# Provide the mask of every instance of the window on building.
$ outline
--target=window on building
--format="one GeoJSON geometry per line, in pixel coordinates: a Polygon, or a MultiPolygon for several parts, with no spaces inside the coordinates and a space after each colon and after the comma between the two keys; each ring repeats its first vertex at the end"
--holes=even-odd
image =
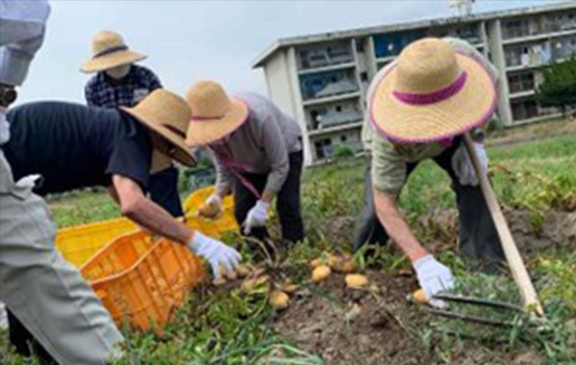
{"type": "Polygon", "coordinates": [[[336,112],[341,112],[342,110],[342,106],[338,105],[335,107],[336,112]]]}
{"type": "Polygon", "coordinates": [[[314,142],[315,148],[316,158],[320,160],[324,159],[331,156],[332,154],[332,143],[331,139],[327,138],[319,140],[318,140],[314,142]]]}
{"type": "Polygon", "coordinates": [[[362,40],[356,39],[355,42],[356,49],[357,53],[364,53],[364,49],[362,40]]]}
{"type": "Polygon", "coordinates": [[[531,99],[526,100],[522,100],[517,102],[512,103],[512,110],[513,118],[515,122],[519,122],[531,119],[539,116],[538,106],[536,101],[531,99]]]}
{"type": "Polygon", "coordinates": [[[503,39],[517,38],[526,36],[530,35],[530,24],[528,19],[511,19],[503,22],[503,39]]]}
{"type": "Polygon", "coordinates": [[[515,93],[523,92],[533,90],[536,88],[534,74],[533,72],[527,72],[525,73],[517,74],[509,76],[509,83],[510,93],[514,94],[515,93]]]}
{"type": "Polygon", "coordinates": [[[362,82],[368,82],[369,79],[368,74],[367,72],[361,72],[360,74],[360,78],[362,82]]]}
{"type": "Polygon", "coordinates": [[[340,139],[342,143],[346,143],[348,139],[346,135],[341,135],[340,139]]]}

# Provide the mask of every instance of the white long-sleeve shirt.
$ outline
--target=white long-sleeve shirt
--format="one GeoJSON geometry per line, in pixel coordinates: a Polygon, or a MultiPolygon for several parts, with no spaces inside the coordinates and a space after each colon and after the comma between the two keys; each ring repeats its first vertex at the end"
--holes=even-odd
{"type": "MultiPolygon", "coordinates": [[[[45,30],[45,26],[50,10],[48,0],[0,0],[0,83],[14,86],[21,85],[26,77],[31,61],[43,42],[45,30]]],[[[9,139],[9,126],[5,118],[5,110],[0,107],[0,146],[9,139]]]]}

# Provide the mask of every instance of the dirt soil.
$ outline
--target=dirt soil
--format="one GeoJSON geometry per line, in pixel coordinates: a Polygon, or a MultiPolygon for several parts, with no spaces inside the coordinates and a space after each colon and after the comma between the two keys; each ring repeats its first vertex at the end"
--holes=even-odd
{"type": "Polygon", "coordinates": [[[296,344],[302,349],[320,356],[329,365],[366,365],[387,364],[402,365],[435,364],[484,365],[491,364],[534,365],[543,364],[542,360],[535,351],[517,354],[504,354],[490,351],[476,346],[471,342],[453,348],[448,361],[441,361],[433,355],[438,339],[432,339],[430,348],[424,348],[422,340],[416,337],[413,325],[425,327],[432,318],[420,308],[406,299],[407,295],[418,287],[415,278],[407,273],[390,276],[378,272],[370,272],[366,274],[377,289],[376,293],[366,290],[352,290],[345,287],[344,275],[333,274],[324,282],[305,291],[303,295],[294,296],[288,309],[277,316],[273,328],[285,339],[296,344]]]}
{"type": "MultiPolygon", "coordinates": [[[[556,212],[552,211],[547,214],[540,228],[534,227],[531,221],[531,215],[529,212],[510,210],[505,210],[504,215],[519,249],[524,253],[546,249],[574,246],[576,243],[576,212],[556,212]]],[[[457,237],[458,225],[457,210],[447,210],[428,216],[420,217],[419,222],[421,225],[437,231],[441,230],[445,232],[450,236],[457,237]]]]}
{"type": "MultiPolygon", "coordinates": [[[[376,291],[366,290],[362,291],[346,289],[344,275],[333,274],[324,282],[316,286],[312,286],[302,294],[293,297],[289,309],[279,314],[274,323],[274,328],[284,338],[296,344],[303,349],[321,356],[328,365],[383,364],[405,365],[412,364],[447,364],[482,365],[491,364],[536,365],[545,363],[535,350],[517,354],[505,354],[497,350],[493,351],[474,345],[474,341],[466,341],[460,346],[454,346],[448,360],[442,362],[434,354],[439,338],[432,338],[429,348],[424,348],[422,340],[416,337],[414,325],[424,329],[432,319],[418,306],[408,301],[407,296],[417,289],[417,281],[411,272],[400,272],[393,276],[378,272],[368,272],[368,276],[376,291]]],[[[530,221],[530,213],[506,210],[506,217],[519,248],[525,253],[533,251],[576,244],[576,213],[553,212],[548,215],[540,230],[535,230],[530,221]]],[[[421,219],[419,223],[440,232],[440,236],[457,237],[457,211],[444,211],[421,219]]],[[[342,217],[335,226],[337,233],[340,226],[348,226],[353,222],[350,218],[342,217]]]]}

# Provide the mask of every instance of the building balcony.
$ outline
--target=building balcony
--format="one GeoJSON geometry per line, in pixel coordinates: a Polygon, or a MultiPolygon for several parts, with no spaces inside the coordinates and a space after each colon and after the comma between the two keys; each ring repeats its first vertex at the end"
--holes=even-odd
{"type": "Polygon", "coordinates": [[[352,120],[345,123],[326,125],[321,125],[316,129],[308,131],[309,136],[319,136],[352,129],[362,128],[363,122],[361,118],[360,119],[352,120]]]}
{"type": "Polygon", "coordinates": [[[303,105],[307,107],[308,106],[313,106],[347,100],[353,99],[357,99],[361,97],[361,92],[357,88],[356,90],[348,93],[344,93],[331,96],[324,97],[313,99],[303,101],[303,105]]]}
{"type": "Polygon", "coordinates": [[[576,27],[571,29],[557,30],[558,31],[540,33],[531,35],[529,34],[522,36],[514,38],[508,39],[504,39],[502,43],[504,46],[522,43],[543,40],[547,40],[551,38],[554,38],[576,34],[576,27]]]}
{"type": "Polygon", "coordinates": [[[524,90],[516,91],[512,92],[511,90],[509,97],[511,99],[518,99],[530,97],[534,96],[536,93],[537,92],[533,89],[531,90],[524,90]]]}
{"type": "Polygon", "coordinates": [[[310,47],[299,49],[299,68],[302,70],[311,70],[324,68],[354,62],[354,56],[351,49],[347,43],[340,43],[338,44],[330,44],[322,46],[310,47]]]}
{"type": "Polygon", "coordinates": [[[299,75],[308,75],[316,73],[324,72],[333,71],[343,70],[356,67],[356,62],[347,62],[345,63],[335,64],[322,67],[315,68],[311,68],[299,70],[299,75]]]}

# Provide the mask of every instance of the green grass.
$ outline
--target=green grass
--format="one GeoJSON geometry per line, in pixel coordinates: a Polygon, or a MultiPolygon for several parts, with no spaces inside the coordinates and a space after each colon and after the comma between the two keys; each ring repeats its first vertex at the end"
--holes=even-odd
{"type": "MultiPolygon", "coordinates": [[[[292,344],[287,343],[271,330],[270,322],[275,313],[266,306],[266,296],[257,294],[245,297],[232,290],[213,294],[202,292],[190,298],[185,307],[178,311],[175,323],[168,326],[164,337],[127,332],[126,358],[117,363],[157,364],[321,364],[322,360],[312,354],[304,353],[292,344]]],[[[452,350],[465,341],[472,341],[498,357],[506,353],[535,348],[551,365],[576,363],[572,346],[576,334],[570,328],[570,320],[576,314],[576,274],[573,268],[576,264],[576,256],[572,247],[571,252],[542,252],[530,259],[532,273],[546,308],[549,321],[536,330],[518,327],[511,331],[491,332],[479,339],[471,340],[447,335],[431,349],[437,362],[452,361],[452,350]]],[[[570,210],[576,208],[576,134],[541,141],[490,149],[491,171],[496,192],[503,205],[517,209],[525,209],[540,214],[548,210],[570,210]]],[[[364,160],[347,160],[308,170],[304,176],[303,197],[303,212],[309,235],[307,244],[299,246],[288,255],[294,273],[303,273],[309,260],[325,251],[334,249],[329,223],[338,217],[358,215],[363,203],[364,160]]],[[[417,226],[415,217],[439,210],[456,207],[446,174],[431,162],[425,162],[415,172],[402,193],[401,202],[422,242],[448,238],[449,233],[417,226]]],[[[110,198],[100,191],[74,193],[49,199],[55,222],[62,227],[117,217],[120,213],[110,198]]],[[[509,278],[493,278],[469,272],[470,266],[451,251],[440,252],[440,259],[455,270],[464,291],[483,296],[491,295],[508,301],[519,299],[515,287],[509,278]]],[[[406,265],[402,257],[392,251],[382,251],[381,256],[363,261],[363,266],[391,271],[406,265]]],[[[6,338],[0,334],[0,360],[10,364],[25,364],[23,360],[6,354],[6,338]]],[[[425,326],[419,334],[424,347],[430,345],[432,329],[425,326]]],[[[344,246],[349,242],[352,232],[346,232],[340,239],[344,246]]]]}

